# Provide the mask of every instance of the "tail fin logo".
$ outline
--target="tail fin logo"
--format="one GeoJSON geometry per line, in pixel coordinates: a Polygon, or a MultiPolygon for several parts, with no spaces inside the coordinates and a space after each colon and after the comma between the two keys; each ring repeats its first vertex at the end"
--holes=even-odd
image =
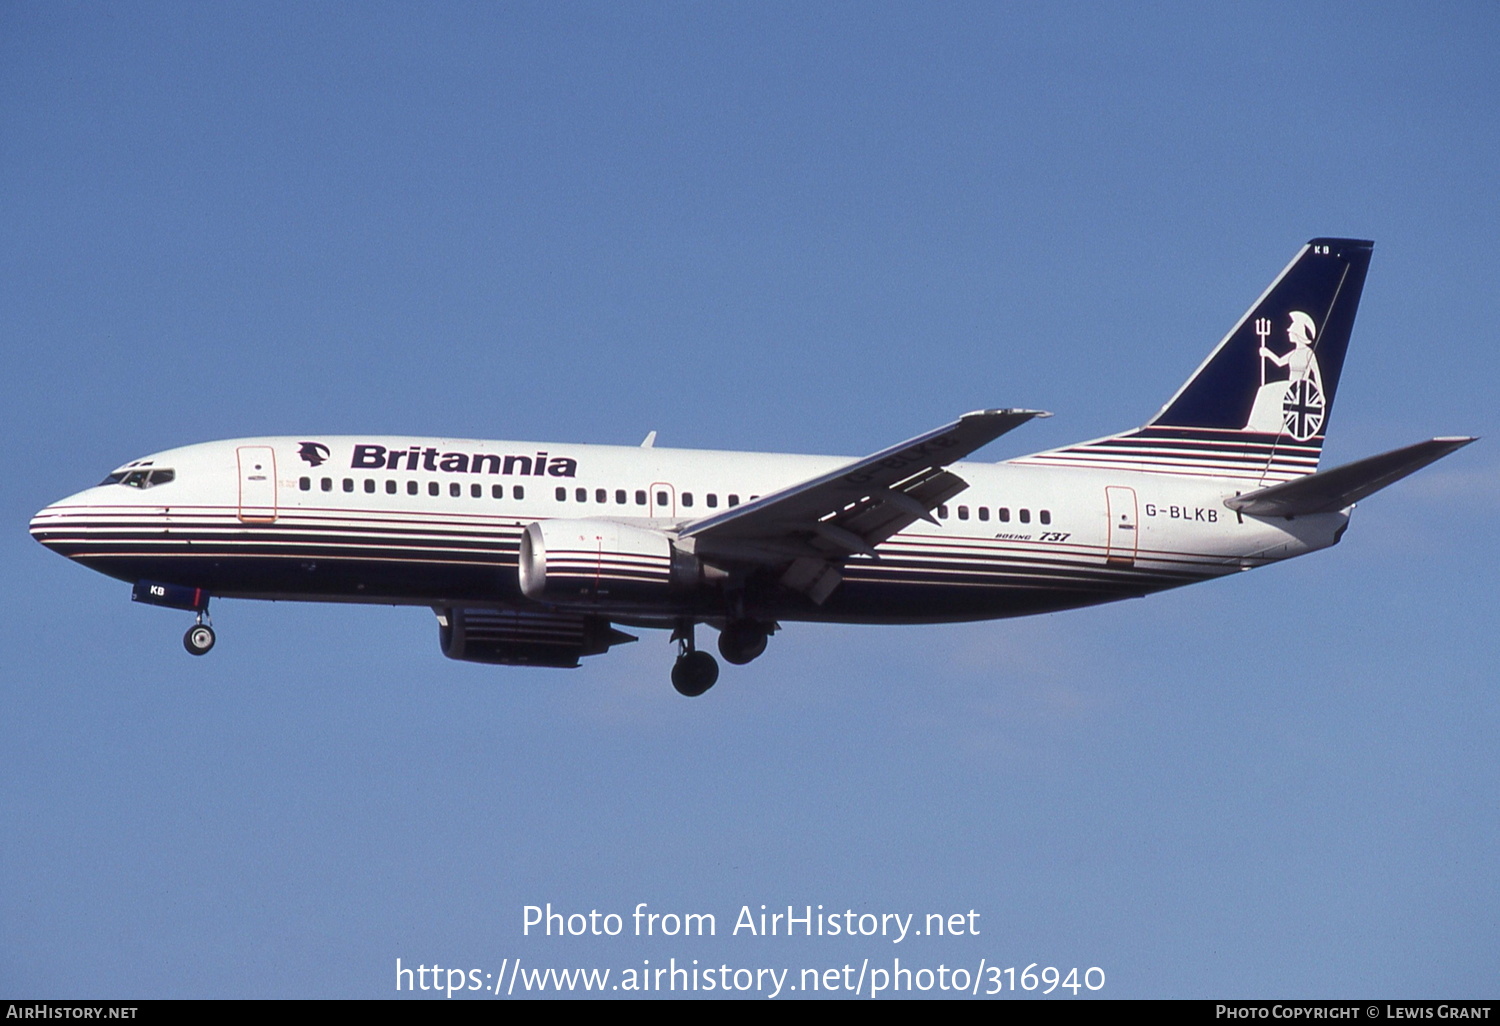
{"type": "Polygon", "coordinates": [[[1292,349],[1280,354],[1266,344],[1272,332],[1272,320],[1266,317],[1257,318],[1254,327],[1261,344],[1259,348],[1260,384],[1245,430],[1273,434],[1287,433],[1297,441],[1307,441],[1317,434],[1325,421],[1326,403],[1318,359],[1313,347],[1318,330],[1311,316],[1301,310],[1292,310],[1286,332],[1292,349]]]}

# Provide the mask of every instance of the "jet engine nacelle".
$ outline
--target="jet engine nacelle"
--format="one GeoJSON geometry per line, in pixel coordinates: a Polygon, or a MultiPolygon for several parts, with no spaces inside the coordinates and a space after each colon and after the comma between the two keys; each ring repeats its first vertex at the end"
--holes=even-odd
{"type": "Polygon", "coordinates": [[[519,579],[522,592],[530,599],[555,605],[610,606],[642,604],[657,606],[668,597],[687,596],[703,582],[706,571],[695,556],[678,548],[671,538],[661,532],[602,520],[555,519],[530,523],[522,536],[519,558],[519,579]]]}
{"type": "Polygon", "coordinates": [[[605,653],[611,646],[634,641],[635,637],[616,630],[604,617],[568,612],[450,607],[436,609],[440,631],[440,645],[444,654],[452,659],[493,664],[559,667],[577,667],[580,657],[605,653]]]}

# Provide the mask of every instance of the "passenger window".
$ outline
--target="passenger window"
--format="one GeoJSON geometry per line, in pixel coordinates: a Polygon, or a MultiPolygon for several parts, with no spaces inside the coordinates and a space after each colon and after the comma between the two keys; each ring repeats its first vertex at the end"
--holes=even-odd
{"type": "Polygon", "coordinates": [[[689,508],[693,506],[693,495],[689,492],[683,492],[681,496],[682,505],[689,508]]]}
{"type": "Polygon", "coordinates": [[[428,491],[429,495],[435,497],[440,494],[440,488],[439,483],[435,481],[430,481],[428,487],[428,491]]]}
{"type": "Polygon", "coordinates": [[[311,491],[311,482],[309,477],[301,477],[299,480],[299,489],[302,491],[311,491]]]}
{"type": "Polygon", "coordinates": [[[1019,511],[1019,519],[1021,523],[1030,523],[1030,510],[1024,508],[1019,511]]]}
{"type": "Polygon", "coordinates": [[[364,491],[367,493],[374,493],[376,490],[376,482],[372,479],[365,479],[364,484],[364,491]]]}
{"type": "Polygon", "coordinates": [[[418,483],[414,480],[409,480],[407,483],[407,493],[414,496],[418,494],[418,483]]]}
{"type": "Polygon", "coordinates": [[[709,508],[717,508],[718,502],[718,496],[714,493],[708,493],[706,497],[706,503],[709,508]]]}
{"type": "Polygon", "coordinates": [[[656,494],[656,502],[658,506],[665,507],[668,505],[669,501],[668,493],[664,491],[658,491],[656,494]]]}
{"type": "Polygon", "coordinates": [[[482,485],[476,483],[471,485],[471,498],[482,498],[483,494],[483,490],[482,485]]]}
{"type": "Polygon", "coordinates": [[[342,490],[347,493],[350,493],[354,491],[354,483],[352,479],[346,479],[348,478],[342,480],[342,490]]]}
{"type": "Polygon", "coordinates": [[[524,499],[525,495],[525,490],[523,486],[517,485],[513,489],[513,498],[520,500],[524,499]]]}
{"type": "Polygon", "coordinates": [[[1009,522],[1011,518],[1009,507],[1000,507],[997,511],[998,520],[1002,522],[1009,522]]]}
{"type": "Polygon", "coordinates": [[[978,507],[977,511],[978,519],[982,521],[988,521],[990,518],[989,507],[978,507]]]}
{"type": "Polygon", "coordinates": [[[393,479],[387,479],[385,483],[385,490],[387,494],[396,494],[398,489],[397,482],[393,479]]]}
{"type": "Polygon", "coordinates": [[[635,503],[639,506],[643,506],[647,505],[647,493],[643,490],[636,490],[635,495],[635,503]]]}
{"type": "Polygon", "coordinates": [[[588,494],[586,488],[577,488],[575,491],[575,497],[578,502],[587,502],[588,494]]]}
{"type": "Polygon", "coordinates": [[[560,502],[565,502],[567,497],[567,491],[565,487],[560,486],[555,489],[555,499],[560,502]]]}
{"type": "Polygon", "coordinates": [[[460,497],[462,492],[461,485],[457,482],[451,482],[449,490],[451,497],[460,497]]]}
{"type": "Polygon", "coordinates": [[[959,505],[957,508],[958,519],[968,521],[970,513],[969,508],[965,505],[959,505]]]}
{"type": "Polygon", "coordinates": [[[1051,515],[1049,510],[1042,510],[1039,514],[1040,523],[1044,525],[1050,525],[1051,521],[1051,515]]]}
{"type": "Polygon", "coordinates": [[[730,494],[727,498],[727,503],[729,507],[734,507],[740,504],[740,499],[738,495],[734,494],[730,494]]]}
{"type": "Polygon", "coordinates": [[[948,507],[944,504],[940,504],[937,509],[937,514],[940,519],[947,519],[949,514],[948,507]]]}
{"type": "Polygon", "coordinates": [[[615,492],[615,503],[622,505],[627,504],[627,492],[623,489],[617,489],[615,492]]]}
{"type": "Polygon", "coordinates": [[[504,498],[504,486],[499,484],[492,485],[492,498],[499,500],[504,498]]]}
{"type": "Polygon", "coordinates": [[[331,492],[333,488],[333,484],[332,479],[324,477],[326,478],[321,479],[320,486],[322,491],[327,492],[331,492]]]}

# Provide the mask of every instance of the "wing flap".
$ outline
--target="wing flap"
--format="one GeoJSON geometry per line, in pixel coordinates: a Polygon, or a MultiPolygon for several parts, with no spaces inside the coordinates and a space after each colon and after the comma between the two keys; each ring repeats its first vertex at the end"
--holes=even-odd
{"type": "Polygon", "coordinates": [[[1225,500],[1225,505],[1238,512],[1258,516],[1294,516],[1333,512],[1346,508],[1395,482],[1475,441],[1475,437],[1439,437],[1225,500]]]}

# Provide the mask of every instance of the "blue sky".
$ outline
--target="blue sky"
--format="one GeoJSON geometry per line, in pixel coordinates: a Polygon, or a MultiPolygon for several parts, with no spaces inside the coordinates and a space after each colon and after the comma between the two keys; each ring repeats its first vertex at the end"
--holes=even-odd
{"type": "Polygon", "coordinates": [[[0,309],[6,329],[3,643],[6,663],[0,745],[0,993],[24,997],[390,996],[402,964],[639,967],[644,959],[802,968],[885,962],[1103,967],[1109,996],[1495,996],[1497,992],[1496,520],[1500,466],[1490,438],[1363,504],[1339,548],[1254,574],[1101,609],[987,624],[909,629],[792,625],[702,700],[682,701],[666,684],[672,649],[659,633],[572,672],[485,667],[444,660],[428,610],[216,603],[219,648],[200,661],[181,651],[184,616],[130,604],[126,587],[59,560],[26,536],[29,515],[129,458],[188,442],[249,435],[385,433],[633,444],[653,428],[669,446],[864,454],[983,406],[1054,410],[984,451],[995,460],[1140,424],[1157,409],[1304,240],[1317,235],[1372,237],[1377,245],[1324,459],[1338,463],[1437,434],[1496,435],[1497,9],[1492,5],[795,5],[22,5],[0,8],[0,309]],[[762,905],[918,913],[978,910],[981,936],[907,941],[725,937],[737,911],[762,905]],[[549,902],[563,910],[714,912],[714,940],[522,937],[522,906],[549,902]]]}

